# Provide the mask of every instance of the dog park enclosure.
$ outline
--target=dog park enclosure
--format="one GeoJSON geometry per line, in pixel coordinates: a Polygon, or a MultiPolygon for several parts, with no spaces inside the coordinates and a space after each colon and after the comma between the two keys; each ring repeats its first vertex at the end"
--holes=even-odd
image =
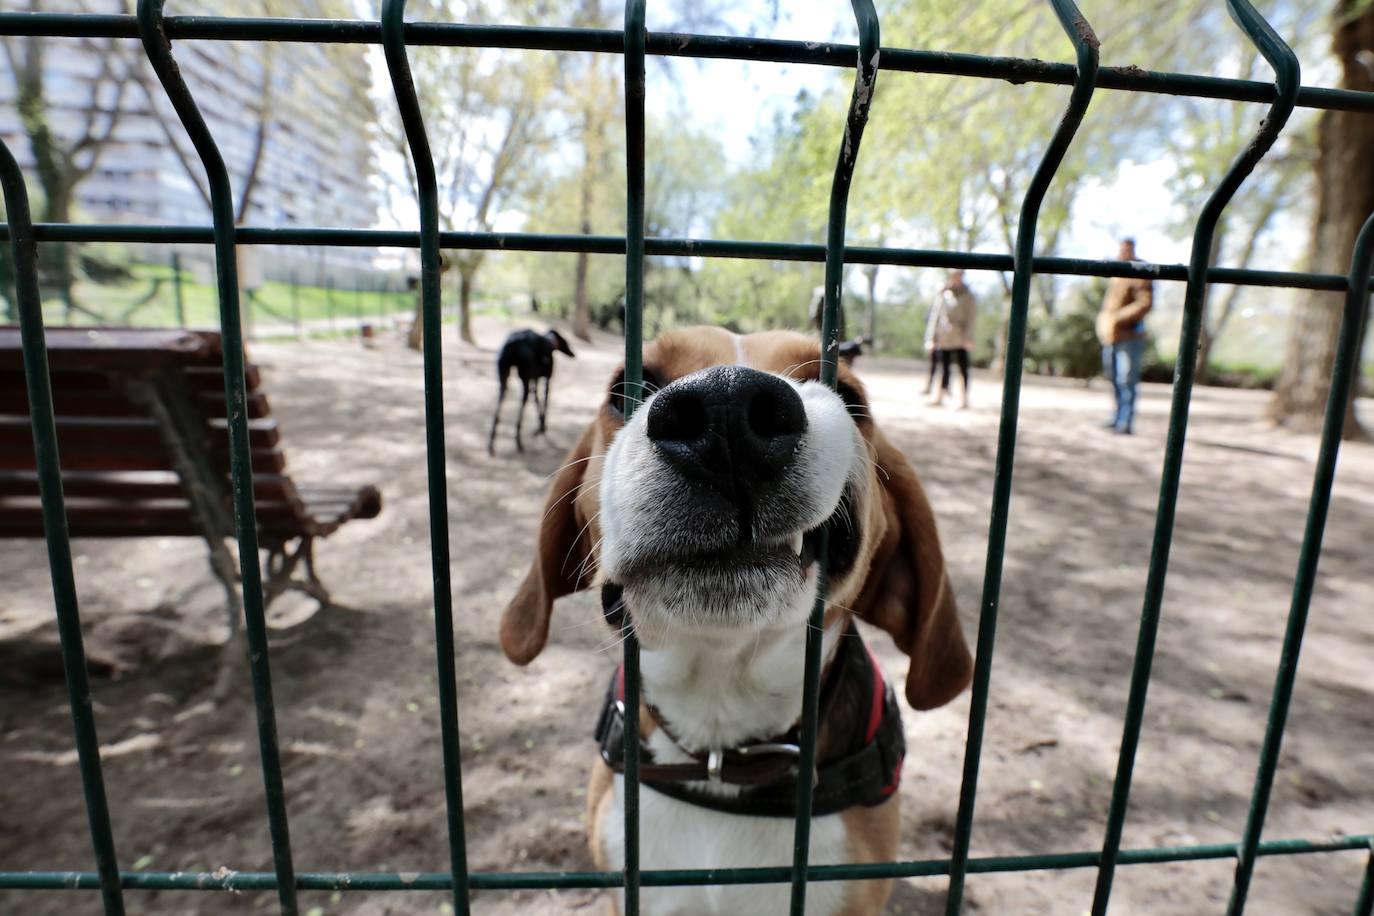
{"type": "MultiPolygon", "coordinates": [[[[1348,276],[1211,269],[1207,243],[1221,210],[1278,135],[1295,104],[1374,112],[1369,95],[1301,87],[1297,61],[1245,0],[1228,3],[1238,23],[1277,72],[1274,85],[1098,67],[1098,45],[1090,26],[1066,0],[1052,3],[1077,58],[1076,66],[879,48],[877,16],[863,0],[855,3],[860,47],[645,33],[643,3],[630,0],[624,32],[403,23],[404,3],[387,2],[380,24],[161,17],[160,4],[144,0],[136,17],[0,14],[0,30],[10,34],[109,34],[142,41],[210,176],[216,202],[214,227],[35,226],[28,220],[24,182],[7,150],[0,155],[10,240],[16,255],[26,374],[42,483],[43,505],[96,866],[91,872],[0,872],[0,887],[100,891],[108,913],[123,913],[123,888],[201,889],[275,888],[284,912],[295,913],[297,889],[450,889],[455,910],[466,912],[469,889],[623,887],[632,914],[640,885],[791,881],[794,912],[803,912],[807,881],[949,874],[948,912],[959,912],[966,874],[1035,869],[1098,868],[1094,913],[1106,912],[1116,866],[1197,859],[1234,859],[1237,872],[1229,912],[1243,911],[1251,877],[1260,857],[1370,849],[1374,836],[1356,830],[1338,839],[1261,839],[1320,550],[1344,406],[1351,390],[1361,318],[1367,297],[1374,229],[1363,232],[1348,276]],[[627,867],[623,873],[475,872],[467,868],[458,745],[439,320],[439,252],[442,247],[517,247],[627,254],[626,379],[638,385],[644,256],[665,253],[826,261],[825,343],[834,345],[840,277],[845,262],[1014,270],[1015,281],[968,747],[952,855],[946,859],[899,862],[863,868],[807,865],[807,816],[800,816],[794,867],[670,873],[640,872],[637,861],[634,767],[639,747],[633,723],[627,727],[627,867]],[[451,869],[443,874],[296,872],[287,823],[266,638],[249,428],[243,405],[246,394],[234,245],[268,241],[279,244],[391,245],[420,248],[425,328],[425,385],[435,621],[451,869]],[[232,473],[265,792],[274,854],[273,872],[177,873],[127,870],[114,849],[84,663],[62,497],[61,468],[34,267],[36,244],[91,239],[190,241],[216,246],[232,473]],[[1029,282],[1033,271],[1186,279],[1188,292],[1154,543],[1107,831],[1100,848],[982,859],[969,856],[1008,519],[1029,282]],[[1343,290],[1347,295],[1345,322],[1285,642],[1275,681],[1269,729],[1257,767],[1250,820],[1236,843],[1123,849],[1121,843],[1171,545],[1197,342],[1197,303],[1207,281],[1343,290]],[[424,42],[623,53],[626,65],[630,231],[625,239],[438,233],[423,121],[410,88],[405,46],[424,42]],[[227,175],[210,133],[177,75],[170,40],[231,38],[382,43],[417,165],[421,211],[420,233],[341,230],[269,230],[233,226],[227,175]],[[643,228],[643,145],[644,54],[739,57],[857,67],[856,89],[848,123],[836,126],[838,155],[828,243],[825,247],[721,240],[645,239],[643,228]],[[844,203],[863,128],[882,69],[949,72],[976,78],[1031,80],[1072,85],[1071,102],[1024,204],[1014,256],[844,247],[844,203]],[[1261,133],[1201,213],[1190,264],[1155,267],[1032,256],[1038,203],[1095,90],[1173,92],[1267,103],[1271,109],[1261,133]]],[[[807,651],[807,755],[813,754],[819,641],[807,651]]],[[[1367,914],[1374,905],[1374,858],[1370,853],[1354,912],[1367,914]]],[[[636,646],[626,644],[627,708],[636,710],[636,646]]]]}

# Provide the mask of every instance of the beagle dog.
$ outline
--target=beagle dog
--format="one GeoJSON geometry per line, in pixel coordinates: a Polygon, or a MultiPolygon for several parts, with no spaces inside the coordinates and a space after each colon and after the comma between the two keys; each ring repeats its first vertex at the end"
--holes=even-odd
{"type": "MultiPolygon", "coordinates": [[[[872,863],[897,857],[902,733],[897,703],[852,622],[855,617],[887,632],[909,659],[904,692],[909,705],[924,711],[952,701],[970,682],[972,662],[959,622],[931,507],[911,466],[871,419],[860,380],[841,364],[837,393],[818,381],[820,349],[815,339],[785,331],[738,336],[720,328],[669,331],[644,349],[645,400],[626,422],[623,371],[611,382],[605,402],[552,482],[531,569],[501,618],[500,645],[513,662],[526,665],[543,650],[555,598],[601,582],[603,605],[612,627],[632,627],[641,644],[641,868],[690,869],[791,864],[806,628],[823,574],[827,584],[820,712],[809,860],[814,864],[872,863]],[[823,531],[829,542],[824,571],[817,554],[823,531]]],[[[623,868],[623,776],[618,772],[622,684],[613,676],[598,731],[603,755],[594,765],[587,798],[591,853],[601,869],[623,868]]],[[[644,914],[767,914],[787,911],[787,885],[642,888],[644,914]]],[[[808,914],[878,914],[889,896],[891,881],[815,882],[808,890],[808,914]]]]}

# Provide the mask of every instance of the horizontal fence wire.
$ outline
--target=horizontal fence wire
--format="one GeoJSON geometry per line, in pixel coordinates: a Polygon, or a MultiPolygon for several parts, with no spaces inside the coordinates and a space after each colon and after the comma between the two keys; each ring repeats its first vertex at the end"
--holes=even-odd
{"type": "MultiPolygon", "coordinates": [[[[455,46],[623,54],[624,34],[617,30],[414,22],[405,24],[405,43],[416,46],[455,46]]],[[[850,44],[649,31],[645,39],[646,53],[659,56],[854,67],[858,48],[850,44]]],[[[165,31],[170,39],[241,40],[321,43],[381,44],[379,23],[357,20],[291,20],[275,18],[184,16],[165,18],[165,31]]],[[[882,47],[881,56],[884,70],[997,79],[1015,83],[1074,84],[1076,65],[1021,58],[882,47]]],[[[1129,66],[1101,68],[1097,86],[1105,89],[1266,103],[1276,98],[1273,83],[1154,71],[1129,66]]],[[[58,13],[0,13],[0,34],[64,37],[137,37],[133,16],[58,13]]],[[[1374,92],[1303,86],[1298,97],[1299,107],[1374,113],[1374,92]]]]}
{"type": "MultiPolygon", "coordinates": [[[[1208,264],[1210,241],[1223,208],[1274,141],[1295,107],[1374,113],[1374,93],[1301,86],[1298,60],[1246,0],[1227,0],[1228,11],[1277,74],[1274,83],[1098,66],[1098,40],[1071,0],[1049,0],[1076,53],[1075,64],[881,47],[872,0],[853,0],[859,45],[646,31],[644,0],[627,0],[623,30],[404,22],[404,0],[385,0],[379,21],[162,16],[162,0],[139,0],[137,14],[0,13],[0,35],[138,38],[207,171],[213,226],[36,224],[31,223],[23,177],[9,150],[0,142],[0,176],[9,222],[0,228],[15,253],[17,296],[57,616],[97,870],[93,871],[0,871],[0,889],[100,889],[106,914],[123,914],[122,890],[276,890],[281,912],[295,915],[297,890],[450,890],[456,912],[466,913],[470,889],[623,888],[625,913],[638,913],[640,887],[791,883],[793,913],[804,912],[807,882],[950,876],[946,913],[961,913],[966,875],[1097,867],[1093,913],[1105,913],[1116,866],[1234,858],[1237,866],[1229,914],[1241,916],[1256,861],[1267,856],[1364,851],[1367,859],[1354,913],[1369,916],[1374,899],[1374,835],[1265,841],[1261,837],[1317,568],[1344,412],[1355,382],[1360,334],[1374,259],[1374,216],[1359,235],[1349,275],[1225,268],[1208,264]],[[1013,272],[1009,335],[968,737],[954,843],[950,858],[851,865],[809,865],[810,794],[800,786],[792,866],[663,871],[641,869],[638,857],[638,642],[626,634],[625,868],[607,872],[469,872],[463,820],[444,454],[439,266],[442,249],[579,252],[626,256],[626,416],[641,399],[644,259],[659,256],[823,262],[826,270],[821,380],[834,385],[838,306],[845,263],[1013,272]],[[248,646],[274,867],[272,872],[120,872],[100,765],[71,565],[36,272],[36,245],[63,242],[207,243],[215,248],[227,405],[244,405],[244,368],[235,249],[237,245],[314,245],[411,248],[420,250],[428,488],[450,872],[296,872],[289,838],[266,641],[245,411],[229,410],[230,455],[248,646]],[[1184,315],[1151,559],[1117,771],[1102,850],[985,857],[969,856],[1009,511],[1030,279],[1034,273],[1186,281],[1184,315]],[[1344,291],[1346,304],[1297,576],[1245,833],[1238,843],[1130,849],[1120,847],[1162,599],[1186,430],[1203,295],[1208,283],[1344,291]],[[628,206],[626,236],[440,232],[434,168],[408,65],[407,46],[516,48],[622,54],[625,65],[628,206]],[[229,179],[218,149],[174,63],[171,39],[381,44],[417,175],[420,231],[233,226],[229,179]],[[855,87],[833,184],[826,244],[644,237],[644,64],[646,55],[808,64],[857,70],[855,87]],[[845,245],[845,205],[879,62],[884,70],[1072,86],[1068,106],[1023,201],[1012,255],[845,245]],[[1263,128],[1202,208],[1188,265],[1033,256],[1038,207],[1097,89],[1160,93],[1270,104],[1263,128]]],[[[803,773],[814,762],[823,585],[808,631],[803,698],[803,773]]]]}
{"type": "MultiPolygon", "coordinates": [[[[453,888],[453,876],[447,872],[298,872],[297,887],[302,890],[345,891],[444,891],[453,888]]],[[[143,890],[258,891],[275,889],[277,880],[272,872],[181,872],[126,871],[119,874],[123,888],[143,890]]],[[[622,888],[623,871],[553,872],[474,872],[469,873],[469,886],[475,890],[622,888]]],[[[790,866],[752,868],[644,870],[640,873],[642,887],[772,884],[791,883],[793,870],[790,866]]],[[[947,858],[850,865],[809,865],[806,877],[811,882],[941,877],[951,873],[952,861],[947,858]]],[[[1079,851],[969,858],[968,874],[993,874],[1095,868],[1100,860],[1100,851],[1079,851]]],[[[1117,864],[1127,866],[1236,859],[1242,844],[1234,843],[1123,849],[1117,864]]],[[[1374,835],[1352,835],[1323,840],[1284,839],[1263,841],[1256,850],[1257,858],[1370,851],[1374,835]]],[[[99,888],[97,872],[24,872],[0,872],[0,889],[62,890],[99,888]]]]}
{"type": "MultiPolygon", "coordinates": [[[[515,251],[625,255],[626,237],[597,235],[441,231],[440,248],[446,250],[515,251]]],[[[649,256],[768,260],[824,263],[827,247],[812,243],[645,237],[645,253],[649,256]]],[[[233,234],[238,245],[316,246],[419,249],[420,233],[402,230],[365,230],[338,228],[277,228],[237,226],[233,234]]],[[[38,242],[101,242],[214,244],[214,234],[211,228],[185,225],[67,224],[37,223],[33,229],[38,242]]],[[[1014,270],[1014,255],[917,248],[844,246],[845,263],[1005,272],[1014,270]]],[[[1030,264],[1035,274],[1101,277],[1131,277],[1154,280],[1187,281],[1188,265],[1057,257],[1035,257],[1030,264]]],[[[1209,267],[1206,274],[1208,284],[1347,291],[1349,278],[1343,274],[1209,267]]],[[[0,240],[9,240],[9,225],[0,222],[0,240]]]]}

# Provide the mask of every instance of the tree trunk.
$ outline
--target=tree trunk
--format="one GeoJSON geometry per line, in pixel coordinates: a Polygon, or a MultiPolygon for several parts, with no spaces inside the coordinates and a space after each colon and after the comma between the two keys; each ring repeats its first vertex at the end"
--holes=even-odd
{"type": "Polygon", "coordinates": [[[459,270],[459,335],[462,341],[475,346],[476,342],[471,329],[471,299],[477,266],[464,264],[459,270]]]}
{"type": "Polygon", "coordinates": [[[407,346],[413,350],[421,350],[423,342],[423,311],[421,287],[417,284],[415,290],[415,302],[414,319],[407,336],[407,346]]]}
{"type": "MultiPolygon", "coordinates": [[[[75,187],[49,123],[45,84],[46,39],[38,35],[24,38],[22,64],[16,67],[16,105],[29,142],[36,176],[43,195],[42,218],[44,222],[69,223],[71,201],[75,187]]],[[[66,242],[60,242],[39,246],[39,256],[46,279],[53,283],[64,306],[66,323],[71,323],[74,310],[72,291],[73,282],[70,247],[66,242]]]]}
{"type": "MultiPolygon", "coordinates": [[[[79,310],[73,294],[74,278],[71,246],[65,242],[57,242],[40,247],[41,259],[63,305],[65,322],[71,324],[75,312],[79,310]]],[[[52,195],[44,204],[44,221],[54,223],[70,223],[70,202],[75,188],[65,182],[59,182],[54,188],[44,190],[52,195]]]]}
{"type": "MultiPolygon", "coordinates": [[[[599,106],[603,101],[598,97],[589,97],[584,100],[582,115],[582,143],[584,159],[580,185],[579,218],[580,230],[584,236],[592,234],[591,217],[596,176],[605,169],[605,146],[602,140],[602,123],[599,106]]],[[[590,342],[590,306],[588,301],[587,280],[590,254],[580,251],[576,260],[573,323],[573,335],[581,340],[590,342]]],[[[599,75],[597,62],[592,60],[593,75],[599,75]]],[[[590,3],[584,6],[584,14],[592,7],[590,3]]]]}
{"type": "MultiPolygon", "coordinates": [[[[1210,292],[1204,300],[1204,317],[1198,353],[1197,378],[1199,383],[1206,384],[1210,378],[1210,355],[1216,341],[1223,333],[1245,288],[1239,285],[1232,285],[1228,291],[1211,321],[1207,321],[1208,313],[1212,312],[1210,292]]],[[[1283,195],[1277,193],[1264,204],[1254,221],[1250,224],[1248,234],[1233,266],[1240,268],[1249,268],[1260,239],[1277,213],[1283,201],[1283,195]]],[[[1216,255],[1215,251],[1211,262],[1215,263],[1216,255]]],[[[1219,233],[1222,227],[1218,226],[1219,233]]]]}
{"type": "MultiPolygon", "coordinates": [[[[1311,239],[1309,270],[1346,275],[1357,231],[1374,208],[1374,121],[1366,114],[1325,110],[1320,117],[1316,171],[1318,201],[1311,239]]],[[[1319,427],[1329,390],[1342,309],[1343,294],[1329,291],[1307,291],[1296,302],[1291,316],[1285,362],[1268,412],[1271,419],[1298,429],[1313,430],[1319,427]]],[[[1341,88],[1374,92],[1374,69],[1360,59],[1374,53],[1374,5],[1366,5],[1358,17],[1350,18],[1359,0],[1339,0],[1336,11],[1338,26],[1333,39],[1333,50],[1342,67],[1341,88]]],[[[1344,434],[1346,439],[1363,438],[1364,432],[1356,421],[1353,399],[1348,405],[1344,434]]]]}
{"type": "MultiPolygon", "coordinates": [[[[1208,319],[1214,286],[1205,283],[1202,297],[1199,342],[1195,367],[1196,383],[1206,385],[1210,380],[1210,356],[1214,343],[1214,336],[1208,319]]],[[[1224,215],[1216,226],[1211,242],[1207,263],[1209,267],[1217,265],[1228,226],[1224,215]]]]}
{"type": "MultiPolygon", "coordinates": [[[[1216,335],[1206,322],[1208,301],[1210,294],[1204,300],[1203,322],[1200,331],[1197,354],[1195,376],[1197,385],[1209,385],[1213,379],[1210,367],[1212,350],[1214,346],[1216,335]]],[[[1234,301],[1236,292],[1240,287],[1233,287],[1228,296],[1228,301],[1234,301]]]]}
{"type": "Polygon", "coordinates": [[[1004,291],[1004,302],[999,330],[994,341],[995,352],[991,368],[999,372],[1005,370],[1005,358],[1009,334],[1010,312],[1012,297],[1012,284],[1009,275],[1004,271],[999,271],[998,275],[1004,291]]]}
{"type": "Polygon", "coordinates": [[[875,352],[877,347],[877,308],[876,291],[877,279],[880,265],[875,264],[867,266],[864,270],[867,279],[868,301],[868,335],[870,348],[875,352]]]}
{"type": "MultiPolygon", "coordinates": [[[[589,262],[589,254],[584,251],[578,253],[575,270],[575,290],[573,324],[573,335],[581,340],[590,342],[590,309],[588,300],[587,281],[589,262]]],[[[580,228],[583,235],[590,235],[591,229],[586,210],[590,194],[588,189],[589,179],[584,177],[583,198],[584,218],[580,228]]]]}

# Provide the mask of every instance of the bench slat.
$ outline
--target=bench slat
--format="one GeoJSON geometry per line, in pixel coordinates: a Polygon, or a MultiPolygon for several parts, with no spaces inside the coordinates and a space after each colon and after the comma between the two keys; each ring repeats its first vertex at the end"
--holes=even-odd
{"type": "MultiPolygon", "coordinates": [[[[174,498],[184,495],[184,489],[176,472],[167,470],[126,471],[63,471],[63,491],[70,496],[103,496],[127,500],[174,498]]],[[[254,474],[255,499],[267,502],[288,502],[297,498],[295,489],[288,477],[254,474]]],[[[0,496],[33,496],[39,493],[37,473],[32,470],[1,470],[0,475],[0,496]]]]}
{"type": "MultiPolygon", "coordinates": [[[[134,499],[70,495],[66,500],[68,525],[72,537],[94,537],[115,536],[120,533],[150,536],[199,536],[187,499],[171,497],[134,499]]],[[[257,506],[258,523],[265,532],[287,537],[305,534],[324,537],[346,521],[359,516],[352,511],[366,501],[372,487],[364,487],[355,492],[352,499],[313,506],[309,516],[301,516],[302,505],[297,502],[264,501],[257,506]]],[[[0,536],[40,537],[43,533],[41,502],[37,496],[0,495],[0,536]]]]}
{"type": "MultiPolygon", "coordinates": [[[[166,451],[166,446],[157,422],[147,417],[60,417],[56,418],[59,449],[65,459],[67,452],[78,449],[94,452],[166,451]]],[[[0,415],[0,449],[32,450],[32,432],[29,418],[0,415]]],[[[248,421],[250,445],[255,449],[273,449],[281,440],[276,419],[264,418],[248,421]]],[[[215,438],[215,448],[227,447],[227,420],[210,421],[210,431],[215,438]]]]}
{"type": "MultiPolygon", "coordinates": [[[[165,451],[133,448],[122,450],[108,449],[98,454],[78,448],[60,450],[63,471],[141,471],[174,470],[170,456],[165,451]]],[[[251,454],[254,474],[280,475],[286,468],[285,454],[278,449],[254,449],[251,454]]],[[[0,470],[31,470],[35,467],[31,444],[24,447],[0,447],[0,470]]],[[[223,448],[216,449],[213,458],[216,472],[227,476],[229,467],[227,442],[223,448]]]]}
{"type": "MultiPolygon", "coordinates": [[[[198,392],[217,393],[222,400],[224,389],[224,380],[222,368],[218,366],[190,366],[180,372],[187,380],[192,388],[198,392]]],[[[245,388],[249,393],[261,387],[261,373],[257,366],[248,363],[245,367],[245,388]]]]}
{"type": "MultiPolygon", "coordinates": [[[[132,367],[142,370],[204,362],[218,354],[203,335],[179,329],[160,330],[124,328],[75,328],[56,327],[45,329],[48,361],[53,368],[79,367],[83,369],[132,367]]],[[[15,326],[0,326],[0,366],[23,366],[19,329],[15,326]]]]}
{"type": "MultiPolygon", "coordinates": [[[[74,390],[60,388],[53,391],[53,400],[56,413],[63,416],[126,417],[139,417],[149,415],[147,409],[116,392],[99,390],[74,390]]],[[[29,410],[26,389],[21,385],[10,387],[0,384],[0,414],[28,418],[29,410]]]]}
{"type": "MultiPolygon", "coordinates": [[[[212,468],[222,486],[216,494],[229,516],[229,457],[221,339],[218,332],[119,328],[48,328],[47,339],[68,520],[73,537],[199,536],[186,494],[157,421],[144,406],[126,394],[126,382],[165,373],[190,397],[212,468]]],[[[321,484],[298,489],[284,474],[286,461],[267,397],[261,391],[261,371],[251,364],[245,367],[246,404],[259,526],[268,543],[304,535],[324,536],[351,519],[378,516],[382,500],[376,488],[321,484]]],[[[13,326],[0,328],[0,537],[41,537],[43,533],[19,334],[13,326]]]]}

